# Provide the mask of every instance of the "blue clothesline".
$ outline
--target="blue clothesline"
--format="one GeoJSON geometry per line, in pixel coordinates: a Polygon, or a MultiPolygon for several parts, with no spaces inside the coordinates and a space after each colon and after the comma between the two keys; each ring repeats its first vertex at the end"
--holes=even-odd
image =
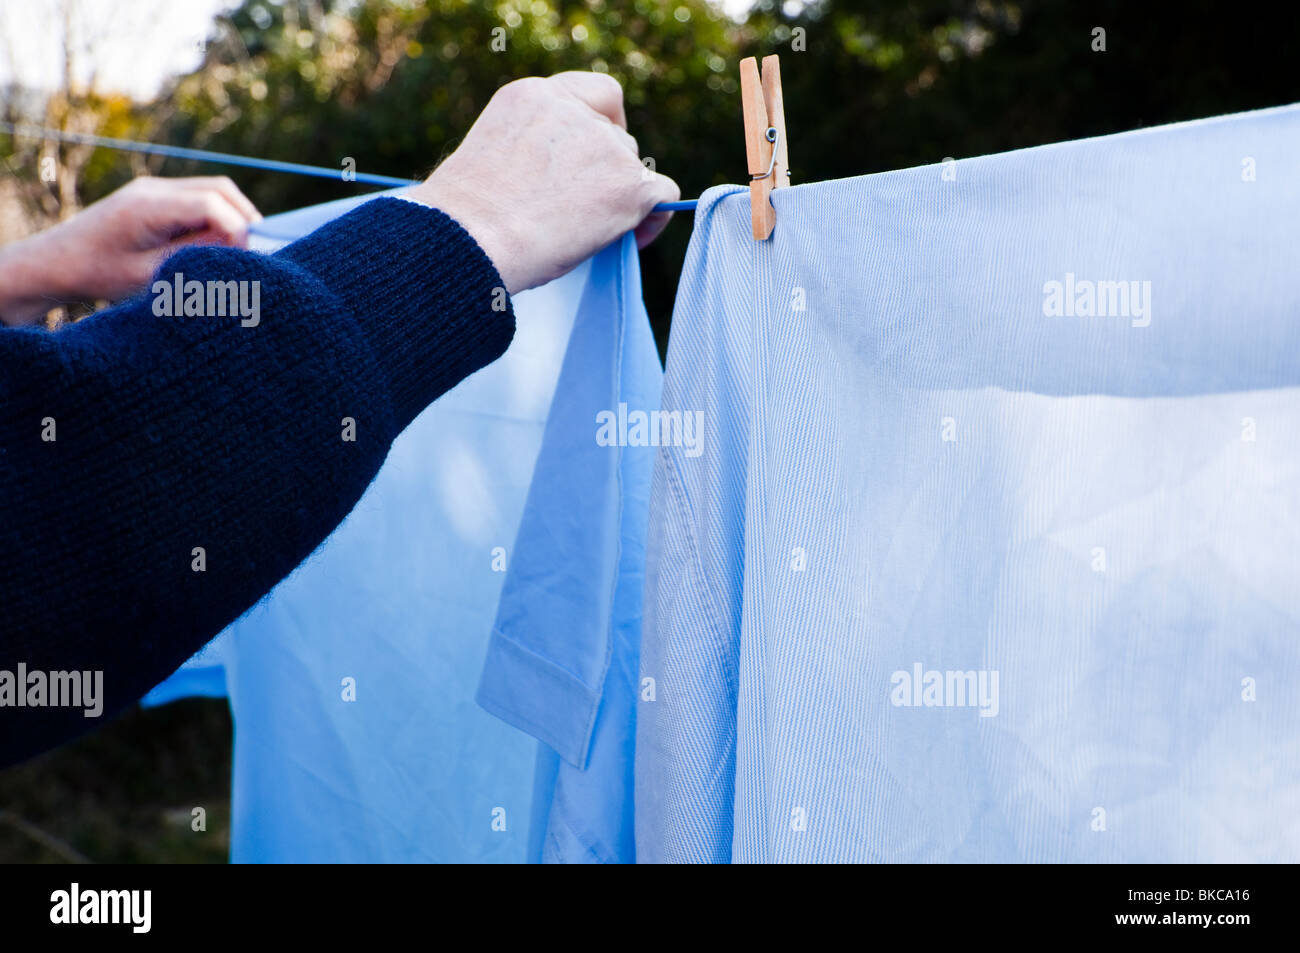
{"type": "MultiPolygon", "coordinates": [[[[49,139],[113,149],[214,163],[241,166],[279,172],[327,178],[341,179],[343,170],[300,163],[255,158],[226,153],[99,136],[5,122],[0,122],[0,129],[13,135],[39,139],[49,139]]],[[[403,187],[419,184],[417,180],[359,172],[353,172],[347,181],[391,187],[403,187]]],[[[695,200],[656,204],[654,212],[694,211],[696,204],[695,200]]]]}

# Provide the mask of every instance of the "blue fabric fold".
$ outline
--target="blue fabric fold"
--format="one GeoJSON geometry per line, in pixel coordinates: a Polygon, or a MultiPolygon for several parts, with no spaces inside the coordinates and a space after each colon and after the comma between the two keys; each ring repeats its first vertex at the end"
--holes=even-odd
{"type": "Polygon", "coordinates": [[[477,699],[482,707],[542,741],[534,797],[533,854],[548,862],[627,862],[634,859],[632,777],[648,499],[655,451],[629,423],[659,408],[663,375],[642,301],[635,241],[630,235],[596,257],[562,370],[484,666],[477,699]]]}
{"type": "MultiPolygon", "coordinates": [[[[635,243],[630,236],[598,255],[576,319],[499,608],[477,698],[487,710],[544,741],[574,767],[585,768],[610,659],[623,536],[610,530],[624,524],[624,494],[648,479],[653,459],[645,447],[603,445],[599,439],[602,415],[619,416],[620,404],[643,410],[657,409],[661,374],[640,295],[635,243]]],[[[645,523],[644,500],[638,523],[645,523]]]]}

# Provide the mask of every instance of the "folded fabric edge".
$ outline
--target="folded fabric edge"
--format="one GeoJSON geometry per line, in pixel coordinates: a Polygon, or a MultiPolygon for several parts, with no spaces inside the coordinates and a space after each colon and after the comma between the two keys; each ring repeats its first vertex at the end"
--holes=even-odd
{"type": "Polygon", "coordinates": [[[484,710],[551,747],[559,756],[580,770],[585,768],[601,692],[585,685],[571,673],[514,641],[494,627],[483,666],[475,701],[484,710]]]}

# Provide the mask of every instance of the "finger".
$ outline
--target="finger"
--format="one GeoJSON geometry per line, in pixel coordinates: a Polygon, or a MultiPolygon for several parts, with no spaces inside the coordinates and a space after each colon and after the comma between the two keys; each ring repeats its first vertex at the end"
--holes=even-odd
{"type": "Polygon", "coordinates": [[[628,149],[639,161],[641,160],[638,143],[635,137],[620,127],[614,126],[609,126],[612,132],[618,140],[621,146],[628,149]]]}
{"type": "Polygon", "coordinates": [[[638,249],[644,248],[652,243],[664,229],[671,219],[674,213],[669,212],[653,213],[642,221],[636,228],[634,232],[638,249]]]}
{"type": "Polygon", "coordinates": [[[214,191],[194,189],[181,189],[157,198],[150,224],[153,231],[168,242],[193,233],[210,232],[220,237],[221,244],[239,245],[246,241],[248,222],[224,197],[214,191]]]}
{"type": "Polygon", "coordinates": [[[659,173],[649,173],[642,189],[642,220],[634,230],[639,249],[651,243],[666,226],[672,216],[671,212],[652,212],[653,207],[660,203],[674,202],[680,200],[680,189],[672,179],[659,173]]]}
{"type": "Polygon", "coordinates": [[[662,203],[675,202],[680,200],[680,189],[675,181],[665,175],[645,169],[646,175],[643,182],[642,191],[642,217],[649,215],[655,205],[662,203]]]}
{"type": "Polygon", "coordinates": [[[167,259],[177,252],[188,247],[210,246],[223,247],[246,247],[246,243],[232,243],[227,235],[221,231],[204,230],[187,233],[179,238],[158,247],[149,253],[150,267],[150,274],[154,273],[167,259]]]}
{"type": "Polygon", "coordinates": [[[204,230],[187,234],[176,244],[189,245],[221,245],[233,247],[247,247],[248,241],[248,232],[233,237],[224,230],[220,229],[204,229],[204,230]]]}
{"type": "Polygon", "coordinates": [[[621,128],[627,129],[622,88],[616,80],[607,74],[577,71],[569,71],[553,75],[549,80],[621,128]]]}
{"type": "Polygon", "coordinates": [[[166,180],[180,187],[187,188],[207,189],[218,193],[225,199],[250,222],[260,222],[263,217],[252,202],[242,192],[232,180],[225,176],[198,176],[166,180]]]}
{"type": "Polygon", "coordinates": [[[156,263],[160,264],[174,253],[186,247],[195,246],[218,246],[247,248],[247,237],[233,240],[224,230],[216,229],[203,229],[197,231],[189,232],[159,248],[155,255],[156,263]]]}

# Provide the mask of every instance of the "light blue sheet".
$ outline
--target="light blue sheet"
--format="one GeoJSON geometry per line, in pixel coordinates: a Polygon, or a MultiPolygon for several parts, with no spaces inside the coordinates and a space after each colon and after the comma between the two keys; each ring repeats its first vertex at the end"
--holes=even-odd
{"type": "MultiPolygon", "coordinates": [[[[635,245],[630,235],[568,276],[514,298],[518,332],[507,354],[436,401],[399,437],[374,483],[348,518],[317,552],[259,604],[145,700],[154,705],[188,694],[229,695],[235,725],[231,859],[236,862],[518,862],[541,859],[546,823],[593,832],[598,850],[606,841],[631,849],[631,820],[626,799],[589,793],[607,783],[631,788],[631,723],[621,730],[626,747],[612,751],[597,728],[592,763],[615,765],[614,772],[597,777],[573,768],[535,771],[550,758],[533,739],[482,710],[474,700],[503,584],[518,559],[547,571],[561,570],[581,583],[569,595],[581,601],[594,583],[604,598],[584,616],[604,633],[626,633],[628,611],[639,615],[641,558],[651,459],[646,455],[632,486],[640,486],[633,605],[622,581],[619,534],[624,510],[617,451],[570,459],[564,447],[594,445],[586,408],[618,400],[625,382],[634,399],[657,403],[661,373],[640,299],[635,245]],[[526,502],[540,519],[551,513],[593,545],[576,551],[569,540],[524,539],[515,547],[526,502]],[[577,510],[563,510],[544,488],[584,491],[577,510]],[[582,408],[582,418],[552,411],[552,397],[558,408],[582,408]],[[578,796],[555,796],[561,782],[578,796]],[[587,471],[596,456],[610,467],[587,471]],[[351,678],[356,700],[344,700],[351,678]]],[[[348,210],[360,200],[345,200],[265,220],[260,246],[268,250],[348,210]]],[[[550,850],[550,859],[593,859],[575,846],[550,850]]]]}
{"type": "Polygon", "coordinates": [[[657,699],[638,708],[636,853],[644,861],[1300,861],[1300,173],[1300,108],[1290,107],[777,191],[774,239],[753,242],[745,193],[715,188],[701,199],[672,327],[663,407],[704,414],[704,450],[663,449],[653,479],[641,676],[657,683],[657,699]]]}

